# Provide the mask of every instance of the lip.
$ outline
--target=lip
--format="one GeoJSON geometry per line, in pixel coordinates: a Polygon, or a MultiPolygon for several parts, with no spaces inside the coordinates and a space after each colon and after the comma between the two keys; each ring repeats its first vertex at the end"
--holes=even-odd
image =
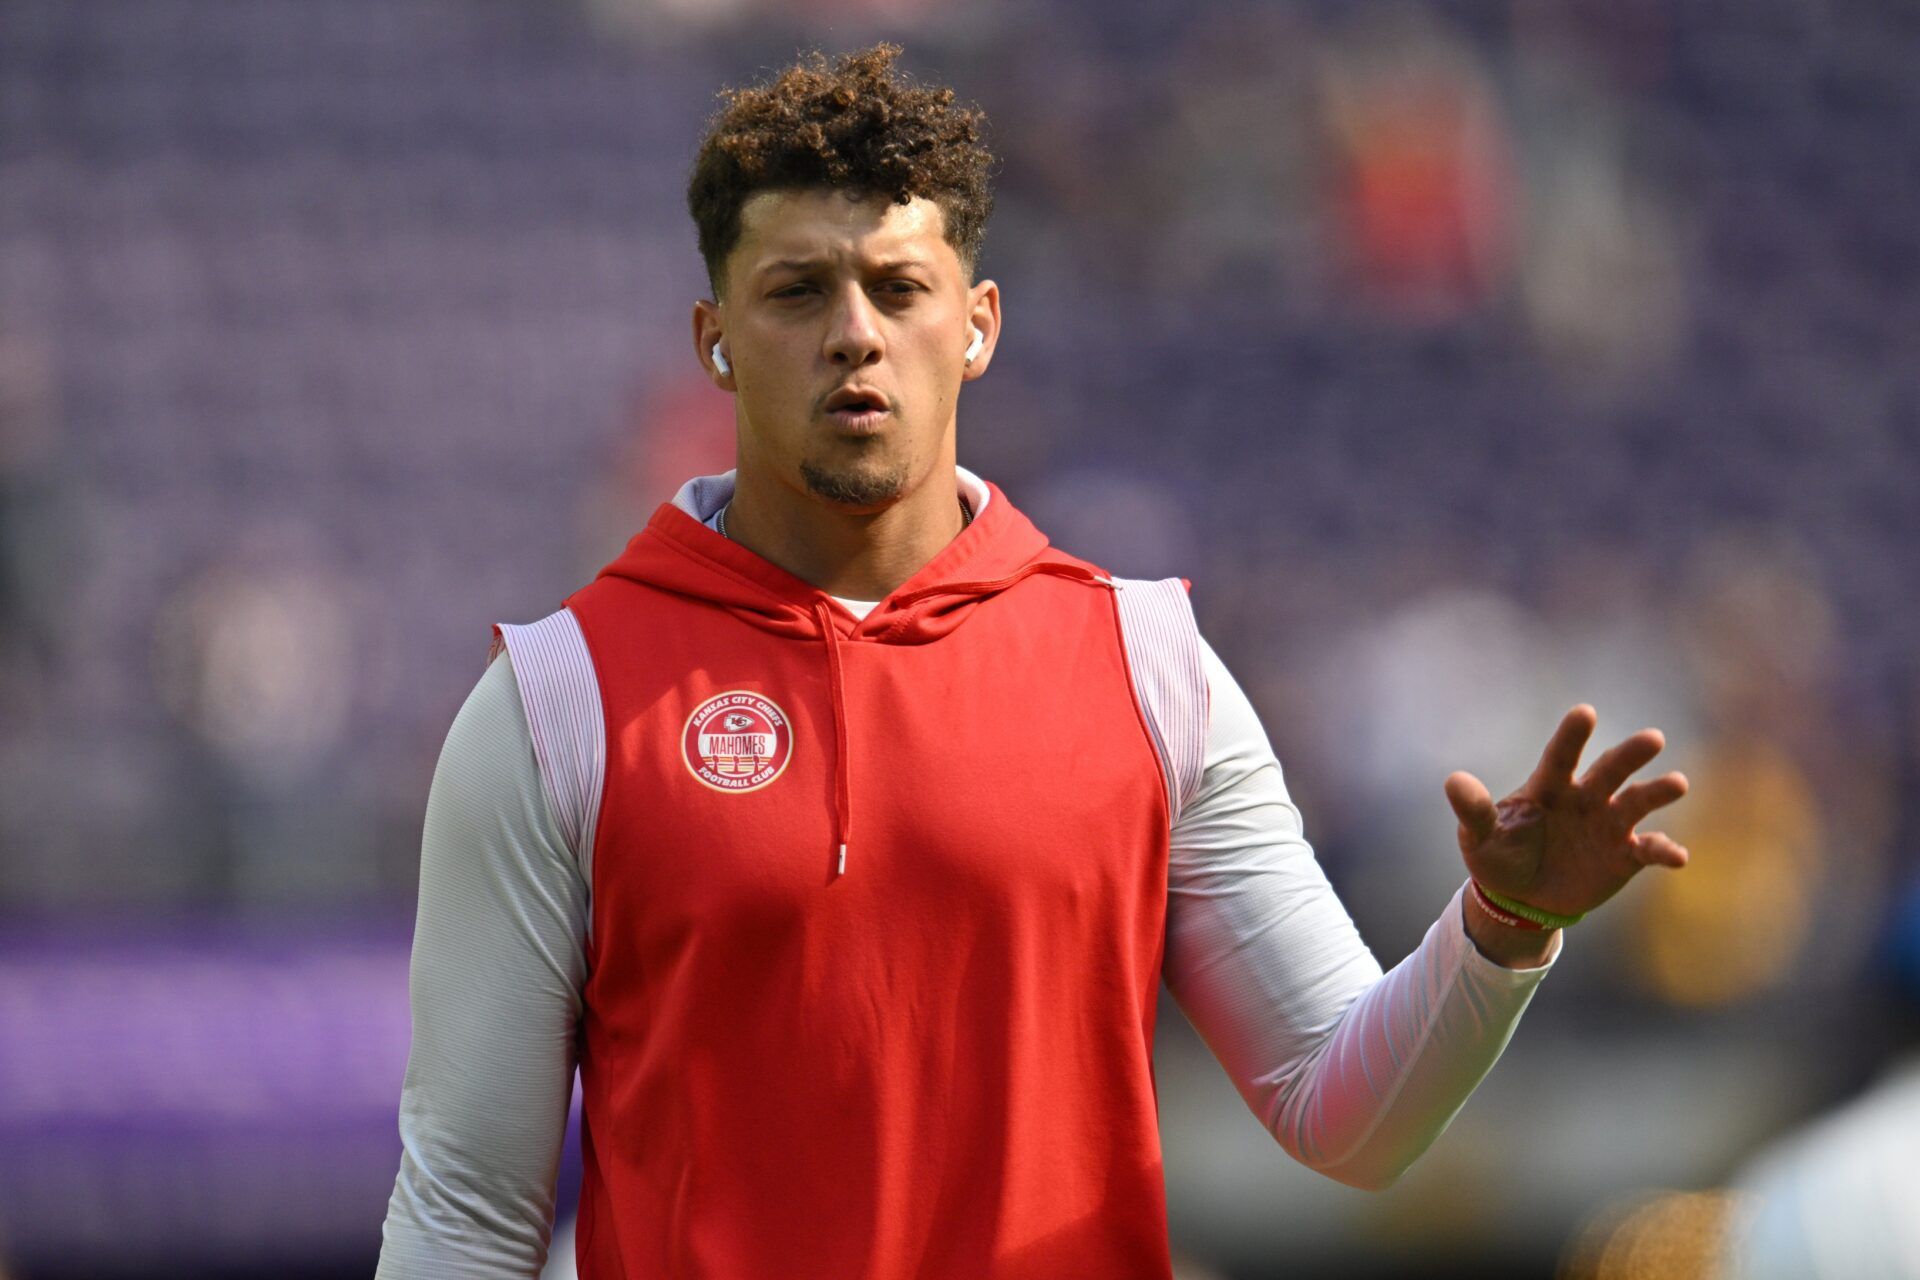
{"type": "Polygon", "coordinates": [[[839,424],[851,434],[870,435],[878,432],[891,413],[889,409],[847,408],[828,411],[827,416],[839,424]]]}
{"type": "Polygon", "coordinates": [[[877,388],[855,384],[851,384],[836,389],[822,404],[828,413],[837,413],[846,405],[871,403],[877,405],[881,412],[890,410],[890,399],[877,388]]]}

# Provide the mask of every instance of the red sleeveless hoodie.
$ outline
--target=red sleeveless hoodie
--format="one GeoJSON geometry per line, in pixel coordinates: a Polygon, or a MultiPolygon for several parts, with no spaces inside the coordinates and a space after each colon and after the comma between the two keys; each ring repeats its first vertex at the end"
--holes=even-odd
{"type": "Polygon", "coordinates": [[[824,593],[665,502],[617,559],[568,600],[590,655],[605,717],[605,785],[593,840],[589,963],[580,1046],[586,1153],[576,1257],[584,1280],[1063,1280],[1166,1280],[1171,1275],[1151,1051],[1163,946],[1169,828],[1168,786],[1130,676],[1112,579],[1094,564],[1060,552],[995,487],[979,517],[861,621],[824,593]]]}

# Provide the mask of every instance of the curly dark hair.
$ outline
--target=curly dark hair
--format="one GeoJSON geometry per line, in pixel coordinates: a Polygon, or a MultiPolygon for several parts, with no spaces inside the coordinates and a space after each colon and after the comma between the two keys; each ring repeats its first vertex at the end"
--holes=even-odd
{"type": "Polygon", "coordinates": [[[840,56],[830,69],[818,49],[766,85],[720,91],[725,104],[711,119],[691,172],[686,197],[715,299],[726,259],[741,238],[741,206],[755,193],[770,189],[829,187],[864,196],[883,195],[902,205],[921,195],[944,210],[944,239],[953,247],[971,283],[993,200],[988,181],[993,156],[982,141],[987,119],[981,110],[954,105],[953,89],[919,87],[895,75],[892,65],[901,46],[885,42],[840,56]]]}

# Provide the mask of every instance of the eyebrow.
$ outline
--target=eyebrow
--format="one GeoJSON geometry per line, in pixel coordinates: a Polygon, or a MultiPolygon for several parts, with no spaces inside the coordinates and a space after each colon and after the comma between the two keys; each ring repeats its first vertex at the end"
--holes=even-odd
{"type": "MultiPolygon", "coordinates": [[[[808,258],[804,259],[783,259],[768,264],[761,268],[759,274],[780,270],[806,270],[818,267],[826,262],[826,258],[808,258]]],[[[884,261],[873,264],[872,269],[876,271],[887,271],[905,268],[914,268],[925,269],[928,265],[924,260],[905,258],[884,261]]]]}

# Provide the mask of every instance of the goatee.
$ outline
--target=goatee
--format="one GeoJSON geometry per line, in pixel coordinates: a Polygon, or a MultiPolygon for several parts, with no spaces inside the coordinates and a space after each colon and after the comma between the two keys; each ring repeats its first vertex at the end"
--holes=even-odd
{"type": "Polygon", "coordinates": [[[800,469],[801,476],[810,492],[831,502],[847,506],[869,506],[896,498],[904,491],[907,479],[905,467],[897,466],[877,471],[863,469],[827,470],[810,463],[802,462],[800,469]]]}

